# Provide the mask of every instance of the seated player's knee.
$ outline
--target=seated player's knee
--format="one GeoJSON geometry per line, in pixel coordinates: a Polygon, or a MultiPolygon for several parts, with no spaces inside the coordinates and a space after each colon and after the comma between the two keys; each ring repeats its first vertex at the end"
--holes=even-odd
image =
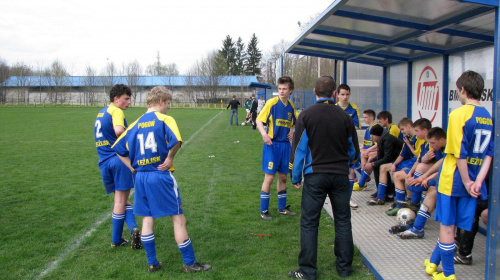
{"type": "Polygon", "coordinates": [[[424,173],[428,170],[429,170],[432,165],[425,163],[419,163],[416,168],[415,171],[416,172],[420,173],[424,173]]]}
{"type": "Polygon", "coordinates": [[[488,222],[488,209],[486,209],[482,211],[481,216],[481,220],[486,226],[488,222]]]}

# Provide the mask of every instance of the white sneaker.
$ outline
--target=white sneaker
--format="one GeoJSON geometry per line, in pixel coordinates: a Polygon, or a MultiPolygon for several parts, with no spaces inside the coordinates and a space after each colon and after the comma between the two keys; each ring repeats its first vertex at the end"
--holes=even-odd
{"type": "Polygon", "coordinates": [[[350,200],[350,207],[353,208],[358,208],[358,206],[354,201],[350,200]]]}

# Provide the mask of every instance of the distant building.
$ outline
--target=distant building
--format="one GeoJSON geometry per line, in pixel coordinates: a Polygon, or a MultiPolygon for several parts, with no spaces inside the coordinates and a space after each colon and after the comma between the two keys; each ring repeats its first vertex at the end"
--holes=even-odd
{"type": "Polygon", "coordinates": [[[97,105],[109,103],[109,91],[112,86],[120,83],[128,85],[133,91],[132,104],[141,106],[145,104],[147,94],[152,87],[159,86],[165,86],[173,92],[173,103],[217,103],[224,102],[236,94],[238,98],[245,99],[255,90],[248,85],[258,82],[256,76],[126,76],[66,76],[62,77],[42,76],[12,76],[3,83],[0,88],[0,102],[7,103],[42,104],[64,104],[97,105]]]}

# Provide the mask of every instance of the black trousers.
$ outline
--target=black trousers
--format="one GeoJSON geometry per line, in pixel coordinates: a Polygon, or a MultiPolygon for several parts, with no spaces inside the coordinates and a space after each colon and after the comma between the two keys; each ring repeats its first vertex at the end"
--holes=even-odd
{"type": "MultiPolygon", "coordinates": [[[[334,253],[336,257],[336,269],[340,276],[345,277],[351,273],[354,250],[351,220],[351,212],[349,203],[350,199],[350,187],[348,175],[324,174],[308,174],[304,176],[304,182],[301,205],[301,250],[298,259],[299,267],[299,271],[306,275],[309,279],[316,279],[317,265],[318,230],[321,211],[327,195],[330,199],[331,204],[334,215],[335,235],[334,248],[334,253]]],[[[320,245],[328,246],[326,243],[320,245]]]]}

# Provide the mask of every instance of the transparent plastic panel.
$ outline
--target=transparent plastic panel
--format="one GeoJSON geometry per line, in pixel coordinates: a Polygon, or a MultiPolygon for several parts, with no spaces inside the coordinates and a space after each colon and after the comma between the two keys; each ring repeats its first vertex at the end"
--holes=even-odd
{"type": "MultiPolygon", "coordinates": [[[[378,113],[378,112],[382,110],[382,104],[383,68],[381,67],[362,64],[347,62],[347,83],[351,89],[351,94],[350,101],[358,106],[361,118],[363,110],[371,109],[378,113]]],[[[361,123],[362,127],[367,124],[361,123]]]]}
{"type": "Polygon", "coordinates": [[[393,123],[397,123],[404,117],[408,117],[407,106],[408,101],[407,94],[408,68],[408,65],[406,63],[389,67],[387,73],[389,78],[388,85],[389,89],[388,90],[389,94],[388,95],[388,110],[392,113],[393,117],[393,123]]]}

